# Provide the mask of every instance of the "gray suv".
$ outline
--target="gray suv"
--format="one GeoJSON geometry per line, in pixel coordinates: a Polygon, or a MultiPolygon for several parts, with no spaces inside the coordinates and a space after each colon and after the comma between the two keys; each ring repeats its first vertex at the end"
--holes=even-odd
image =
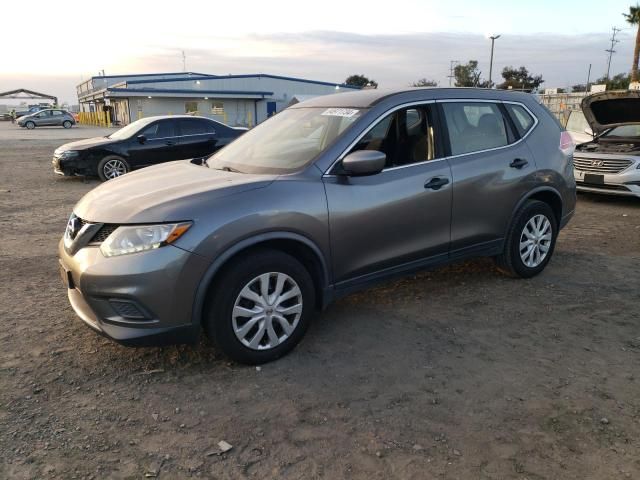
{"type": "Polygon", "coordinates": [[[71,113],[65,110],[55,109],[45,109],[28,115],[22,116],[17,119],[17,123],[20,127],[24,127],[28,129],[33,129],[37,126],[61,126],[65,128],[70,128],[77,123],[71,113]]]}
{"type": "Polygon", "coordinates": [[[61,274],[73,309],[91,328],[123,344],[138,345],[194,341],[203,329],[218,348],[237,361],[252,364],[273,360],[291,350],[302,338],[315,311],[344,295],[393,277],[473,257],[491,256],[503,272],[515,277],[531,277],[541,272],[550,260],[559,230],[567,224],[576,206],[572,160],[573,142],[551,114],[528,94],[490,90],[444,89],[371,90],[320,97],[295,105],[262,123],[207,159],[167,163],[124,175],[92,190],[75,207],[59,246],[61,274]]]}

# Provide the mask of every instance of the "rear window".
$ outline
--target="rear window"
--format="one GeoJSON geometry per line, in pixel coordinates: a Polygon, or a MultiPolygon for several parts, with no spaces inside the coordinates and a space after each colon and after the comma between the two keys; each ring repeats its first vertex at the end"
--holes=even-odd
{"type": "Polygon", "coordinates": [[[213,132],[213,128],[210,126],[210,122],[205,121],[197,119],[181,119],[180,121],[181,135],[197,135],[211,133],[213,132]]]}
{"type": "Polygon", "coordinates": [[[535,122],[534,118],[529,113],[525,108],[519,105],[513,104],[504,104],[506,108],[511,116],[513,120],[517,130],[520,137],[523,137],[533,126],[535,122]]]}

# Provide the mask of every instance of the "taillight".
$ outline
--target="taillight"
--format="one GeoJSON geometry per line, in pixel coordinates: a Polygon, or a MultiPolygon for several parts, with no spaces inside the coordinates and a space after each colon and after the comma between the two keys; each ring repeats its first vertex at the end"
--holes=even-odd
{"type": "Polygon", "coordinates": [[[566,155],[571,155],[575,149],[575,145],[571,136],[567,131],[562,131],[560,137],[560,142],[559,147],[562,152],[566,155]]]}

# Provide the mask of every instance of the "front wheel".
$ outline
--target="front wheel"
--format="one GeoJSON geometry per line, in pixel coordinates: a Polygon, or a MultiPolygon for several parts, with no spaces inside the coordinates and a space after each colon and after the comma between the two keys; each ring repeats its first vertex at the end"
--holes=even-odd
{"type": "Polygon", "coordinates": [[[27,121],[25,125],[27,129],[34,129],[36,125],[35,124],[33,121],[27,121]]]}
{"type": "Polygon", "coordinates": [[[205,331],[216,346],[231,359],[244,364],[260,364],[274,360],[289,352],[303,337],[309,325],[314,308],[315,298],[313,282],[307,270],[292,256],[276,250],[260,250],[241,259],[227,267],[213,286],[203,322],[205,331]]]}
{"type": "Polygon", "coordinates": [[[107,156],[100,161],[98,165],[98,175],[102,181],[107,181],[125,174],[131,170],[131,169],[127,161],[120,157],[114,155],[112,156],[107,156]]]}
{"type": "Polygon", "coordinates": [[[498,268],[509,276],[525,278],[530,278],[540,273],[546,266],[550,260],[553,253],[558,231],[558,225],[553,211],[547,203],[535,200],[526,202],[524,206],[516,213],[506,239],[503,253],[496,257],[496,261],[498,268]]]}

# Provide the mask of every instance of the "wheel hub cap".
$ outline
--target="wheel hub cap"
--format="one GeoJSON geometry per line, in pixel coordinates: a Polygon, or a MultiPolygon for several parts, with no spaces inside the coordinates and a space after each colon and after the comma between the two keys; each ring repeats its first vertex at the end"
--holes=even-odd
{"type": "Polygon", "coordinates": [[[548,254],[551,245],[552,237],[552,230],[550,221],[545,215],[539,214],[531,218],[525,225],[521,234],[519,248],[520,256],[523,262],[527,267],[534,268],[540,265],[544,260],[548,254]]]}
{"type": "Polygon", "coordinates": [[[298,324],[301,316],[303,303],[301,290],[295,281],[288,275],[278,272],[269,272],[256,277],[246,284],[239,294],[234,304],[232,315],[232,324],[235,335],[242,344],[254,350],[265,350],[275,348],[291,336],[298,324]]]}
{"type": "Polygon", "coordinates": [[[111,160],[105,163],[104,169],[104,173],[106,178],[110,179],[115,178],[122,175],[126,173],[126,167],[122,161],[118,160],[111,160]]]}

